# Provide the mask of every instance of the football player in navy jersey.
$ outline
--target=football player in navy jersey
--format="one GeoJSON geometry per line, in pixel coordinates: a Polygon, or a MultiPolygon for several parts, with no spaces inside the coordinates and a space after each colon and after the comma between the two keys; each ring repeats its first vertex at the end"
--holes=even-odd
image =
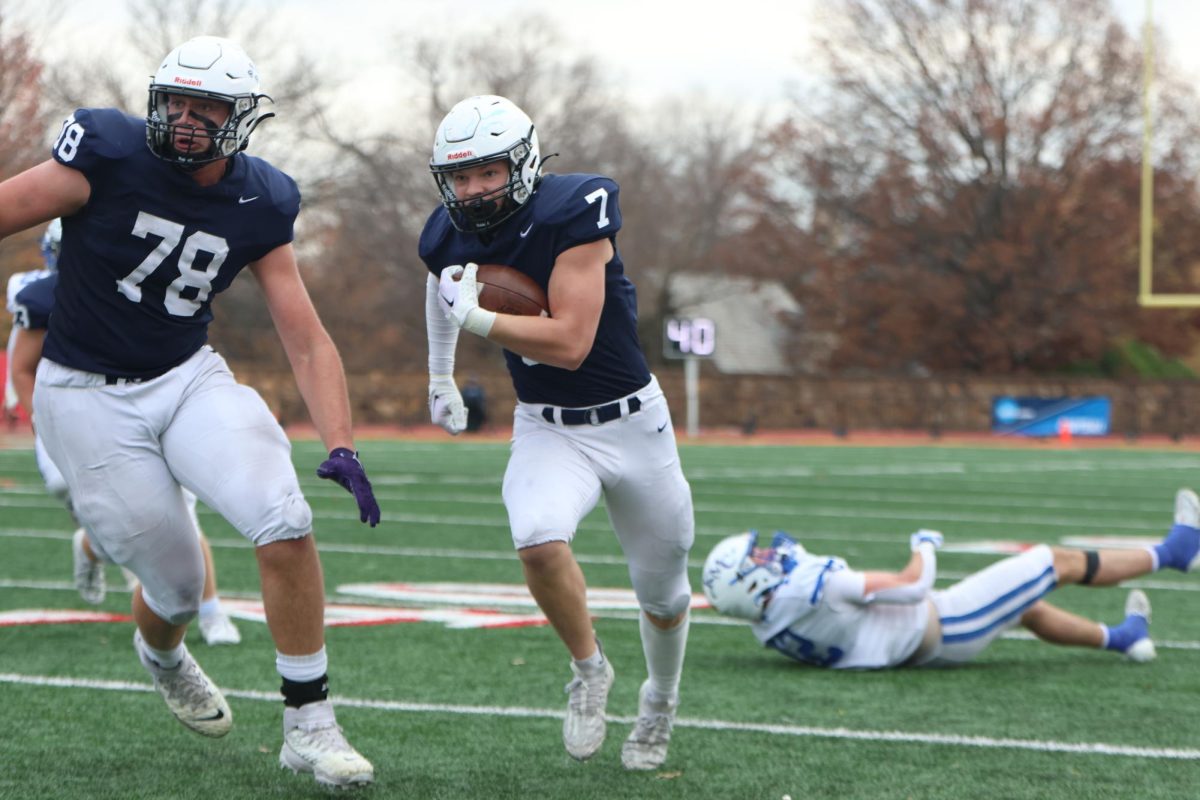
{"type": "Polygon", "coordinates": [[[878,669],[907,666],[959,666],[972,660],[1004,632],[1020,625],[1051,644],[1110,650],[1142,663],[1156,658],[1156,649],[1149,635],[1150,602],[1140,589],[1127,595],[1124,621],[1112,627],[1087,619],[1050,604],[1044,597],[1060,585],[1109,586],[1166,568],[1190,573],[1200,567],[1200,498],[1191,489],[1180,489],[1175,496],[1174,523],[1161,543],[1143,548],[1091,550],[1040,545],[995,563],[942,590],[933,589],[937,571],[936,551],[944,544],[941,532],[923,529],[910,536],[911,560],[901,572],[853,570],[842,558],[815,555],[781,531],[766,546],[755,531],[733,535],[719,542],[707,557],[703,571],[704,592],[718,612],[749,621],[758,642],[806,665],[837,669],[878,669]]]}
{"type": "Polygon", "coordinates": [[[643,356],[636,332],[636,294],[615,244],[622,222],[616,182],[597,174],[543,175],[538,137],[530,118],[509,100],[495,96],[476,96],[456,104],[438,126],[430,166],[443,202],[427,220],[418,246],[428,270],[426,312],[429,345],[431,419],[453,435],[466,428],[466,412],[452,373],[459,329],[501,344],[517,395],[511,455],[503,482],[503,497],[529,589],[570,653],[572,674],[562,739],[569,754],[580,761],[597,753],[606,735],[605,707],[614,672],[592,628],[583,574],[570,549],[578,524],[604,494],[608,515],[627,558],[631,580],[642,611],[638,618],[649,678],[640,686],[638,719],[621,752],[628,769],[654,769],[665,761],[675,715],[689,623],[690,588],[686,562],[695,532],[690,488],[682,472],[667,403],[643,356]],[[505,264],[527,274],[547,292],[550,315],[538,317],[499,314],[478,307],[477,263],[505,264]]]}
{"type": "Polygon", "coordinates": [[[379,509],[354,448],[345,377],[336,347],[320,322],[300,276],[291,242],[301,197],[293,180],[270,164],[242,153],[262,115],[258,72],[244,50],[229,40],[204,35],[172,49],[153,73],[145,119],[110,109],[79,109],[66,120],[47,161],[0,184],[0,238],[60,216],[64,227],[55,304],[37,373],[34,408],[48,452],[65,477],[78,515],[101,555],[132,570],[141,582],[133,597],[136,652],[173,714],[189,728],[210,737],[227,734],[232,722],[229,705],[182,643],[187,626],[197,612],[204,582],[203,558],[187,514],[181,486],[190,490],[253,542],[284,695],[282,765],[337,786],[371,783],[374,769],[343,737],[328,698],[322,569],[312,534],[312,512],[301,491],[286,436],[256,391],[238,384],[221,357],[205,344],[213,297],[247,267],[257,280],[317,430],[331,454],[316,471],[352,492],[363,522],[378,523],[379,509]]]}
{"type": "MultiPolygon", "coordinates": [[[[40,360],[43,342],[54,300],[54,289],[57,283],[56,263],[61,239],[61,220],[55,219],[47,229],[41,242],[46,269],[15,274],[10,278],[8,290],[8,309],[15,320],[10,340],[7,376],[14,402],[19,401],[30,413],[37,365],[40,360]]],[[[199,626],[205,642],[211,645],[240,643],[240,632],[220,604],[210,546],[201,530],[196,512],[197,497],[185,488],[184,495],[190,518],[200,539],[205,565],[205,583],[199,609],[199,626]]],[[[104,561],[92,550],[86,528],[78,527],[72,538],[74,583],[82,598],[92,604],[102,603],[106,593],[104,561]]],[[[73,517],[74,511],[65,480],[46,452],[40,436],[35,435],[35,452],[36,462],[48,492],[63,502],[73,517]]]]}
{"type": "Polygon", "coordinates": [[[16,296],[26,285],[52,274],[56,268],[59,249],[61,244],[61,221],[55,218],[47,227],[42,236],[41,248],[44,265],[42,269],[18,272],[10,276],[6,289],[6,308],[13,317],[13,323],[6,346],[7,360],[4,388],[4,411],[6,418],[13,419],[19,405],[24,405],[27,412],[32,412],[28,402],[20,403],[13,383],[11,366],[16,339],[23,324],[22,312],[16,305],[16,296]]]}

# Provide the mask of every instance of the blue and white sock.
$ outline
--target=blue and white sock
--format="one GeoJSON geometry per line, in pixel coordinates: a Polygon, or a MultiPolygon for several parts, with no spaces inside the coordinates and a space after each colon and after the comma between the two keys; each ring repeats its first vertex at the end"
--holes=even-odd
{"type": "Polygon", "coordinates": [[[1101,627],[1105,635],[1103,648],[1123,653],[1136,642],[1148,637],[1148,622],[1145,617],[1137,614],[1130,614],[1122,623],[1114,627],[1103,625],[1101,627]]]}
{"type": "Polygon", "coordinates": [[[1154,545],[1152,549],[1154,554],[1157,569],[1169,567],[1186,572],[1191,561],[1195,558],[1200,547],[1200,533],[1197,529],[1187,525],[1175,524],[1161,543],[1154,545]]]}

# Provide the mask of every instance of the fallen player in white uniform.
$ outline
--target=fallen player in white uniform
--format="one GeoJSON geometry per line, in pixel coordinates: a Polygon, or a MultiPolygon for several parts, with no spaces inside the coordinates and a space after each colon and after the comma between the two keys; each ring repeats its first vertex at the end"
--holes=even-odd
{"type": "Polygon", "coordinates": [[[1043,597],[1059,585],[1109,586],[1165,568],[1188,572],[1200,565],[1200,498],[1187,488],[1176,494],[1173,527],[1161,543],[1141,549],[1086,550],[1043,545],[995,563],[943,590],[933,590],[937,551],[944,539],[937,531],[921,530],[911,536],[912,559],[901,572],[853,571],[842,558],[812,555],[784,533],[777,533],[769,547],[759,547],[756,532],[742,533],[723,539],[708,556],[703,571],[704,592],[715,609],[724,614],[751,621],[759,642],[805,664],[838,669],[877,669],[908,666],[957,666],[971,661],[1002,633],[1019,625],[1051,644],[1113,650],[1139,662],[1153,660],[1157,654],[1149,635],[1150,605],[1145,593],[1134,589],[1127,597],[1124,622],[1110,627],[1049,604],[1043,597]]]}

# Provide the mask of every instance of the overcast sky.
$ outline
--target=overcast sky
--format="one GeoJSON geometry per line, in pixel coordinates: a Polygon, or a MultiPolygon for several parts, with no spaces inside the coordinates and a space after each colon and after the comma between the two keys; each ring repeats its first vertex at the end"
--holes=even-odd
{"type": "MultiPolygon", "coordinates": [[[[700,90],[720,100],[764,105],[782,101],[789,85],[805,74],[804,60],[819,0],[739,0],[715,5],[688,0],[247,0],[247,6],[270,10],[276,22],[291,33],[297,45],[311,51],[332,50],[347,71],[356,70],[364,85],[382,85],[402,77],[390,73],[389,50],[398,31],[484,30],[522,13],[539,12],[554,20],[571,47],[596,56],[611,68],[615,84],[627,87],[638,102],[700,90]]],[[[1200,81],[1200,0],[1153,0],[1153,12],[1177,63],[1200,81]]],[[[128,24],[125,0],[60,0],[69,8],[63,25],[89,42],[124,41],[123,32],[128,24]]],[[[1119,16],[1139,36],[1147,0],[1112,0],[1119,16]]],[[[149,63],[162,54],[125,54],[149,63]]],[[[270,74],[266,74],[264,87],[270,92],[270,74]]],[[[87,46],[73,40],[71,47],[87,46]]],[[[251,53],[261,63],[268,59],[251,53]]]]}

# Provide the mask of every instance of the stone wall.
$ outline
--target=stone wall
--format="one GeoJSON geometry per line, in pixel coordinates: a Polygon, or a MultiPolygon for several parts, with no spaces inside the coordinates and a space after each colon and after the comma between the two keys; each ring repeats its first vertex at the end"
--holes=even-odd
{"type": "MultiPolygon", "coordinates": [[[[1136,436],[1144,435],[1189,436],[1200,434],[1200,381],[1113,381],[1092,379],[942,378],[916,379],[868,378],[857,379],[762,376],[730,376],[704,370],[700,378],[700,428],[819,429],[831,431],[880,430],[946,432],[986,432],[990,427],[992,399],[998,395],[1047,396],[1107,395],[1112,401],[1114,434],[1136,436]]],[[[381,372],[348,376],[355,420],[358,425],[422,425],[428,423],[426,400],[427,377],[424,373],[392,374],[381,372]]],[[[234,367],[242,381],[256,387],[285,424],[302,423],[308,418],[290,373],[270,374],[234,367]]],[[[487,394],[492,422],[506,423],[515,397],[506,371],[473,374],[487,394]]],[[[682,370],[670,365],[657,374],[669,401],[678,430],[686,423],[686,396],[682,370]]]]}

